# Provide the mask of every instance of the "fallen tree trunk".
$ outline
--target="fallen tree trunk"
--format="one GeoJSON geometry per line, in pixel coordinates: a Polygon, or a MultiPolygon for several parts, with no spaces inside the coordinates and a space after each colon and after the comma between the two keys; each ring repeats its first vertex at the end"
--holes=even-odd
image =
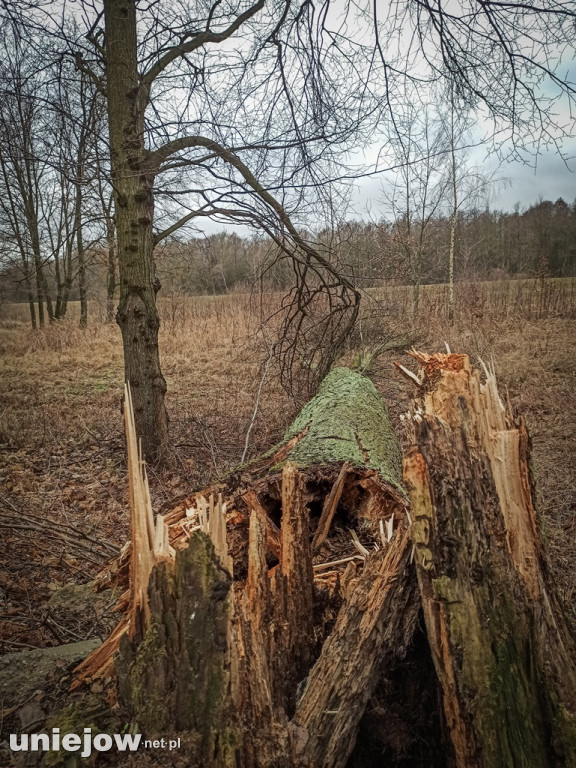
{"type": "Polygon", "coordinates": [[[404,477],[410,493],[417,570],[428,638],[443,694],[443,705],[458,768],[500,768],[504,766],[576,766],[576,646],[557,600],[548,572],[532,499],[528,435],[523,420],[515,420],[499,399],[494,374],[487,370],[484,384],[466,356],[413,354],[421,365],[419,389],[412,415],[414,444],[405,457],[404,477]]]}
{"type": "Polygon", "coordinates": [[[192,495],[153,523],[145,478],[131,460],[132,548],[108,573],[109,581],[125,584],[125,617],[111,638],[79,668],[77,684],[110,674],[114,659],[119,702],[148,738],[179,732],[189,765],[207,768],[370,768],[384,764],[398,768],[576,766],[576,648],[549,580],[531,497],[528,437],[523,423],[516,424],[500,403],[492,373],[483,385],[465,355],[415,355],[422,367],[419,377],[403,369],[418,388],[410,419],[414,442],[404,458],[404,479],[410,494],[410,513],[400,480],[401,455],[383,403],[370,381],[349,369],[335,369],[289,429],[282,443],[223,482],[192,495]]]}

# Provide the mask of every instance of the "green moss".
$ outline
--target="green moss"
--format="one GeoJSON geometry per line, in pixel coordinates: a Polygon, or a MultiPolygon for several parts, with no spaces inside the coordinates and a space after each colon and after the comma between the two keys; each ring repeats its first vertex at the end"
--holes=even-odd
{"type": "Polygon", "coordinates": [[[161,657],[166,655],[166,647],[161,640],[159,628],[156,623],[151,623],[141,644],[129,672],[130,700],[134,709],[135,718],[141,723],[147,726],[154,733],[161,733],[169,724],[169,712],[166,700],[161,691],[157,696],[154,687],[145,685],[149,671],[158,669],[161,657]]]}
{"type": "Polygon", "coordinates": [[[479,720],[482,729],[483,749],[490,761],[486,766],[513,765],[517,764],[533,768],[549,766],[545,733],[546,729],[541,708],[540,692],[535,669],[530,668],[532,663],[529,644],[524,648],[517,648],[517,642],[524,642],[525,634],[517,624],[514,629],[500,639],[493,642],[491,662],[486,669],[488,689],[479,720]]]}
{"type": "Polygon", "coordinates": [[[212,542],[206,534],[197,531],[192,534],[188,548],[177,552],[174,565],[158,564],[152,571],[149,584],[150,624],[142,641],[135,646],[127,639],[121,646],[117,665],[120,699],[125,702],[132,720],[137,721],[148,739],[171,731],[186,731],[192,734],[196,747],[202,754],[210,752],[212,743],[222,738],[221,711],[229,683],[228,653],[229,601],[230,577],[216,558],[212,542]]]}
{"type": "Polygon", "coordinates": [[[432,580],[434,591],[438,599],[446,601],[449,601],[450,590],[451,580],[446,576],[442,576],[432,580]]]}
{"type": "Polygon", "coordinates": [[[565,707],[560,704],[556,704],[554,715],[552,739],[556,752],[564,758],[566,768],[576,768],[576,715],[567,711],[565,707]]]}
{"type": "Polygon", "coordinates": [[[227,684],[226,660],[229,602],[227,598],[214,599],[214,590],[224,589],[227,579],[218,566],[211,540],[204,533],[196,532],[191,536],[188,549],[178,552],[176,560],[176,581],[180,595],[186,595],[188,621],[185,626],[188,663],[201,693],[195,685],[189,688],[188,715],[189,721],[200,729],[213,719],[214,714],[222,704],[227,684]]]}
{"type": "Polygon", "coordinates": [[[0,657],[0,700],[5,708],[10,708],[32,695],[35,690],[44,689],[49,680],[53,680],[60,677],[62,669],[74,666],[84,659],[102,643],[98,637],[87,640],[55,647],[8,653],[0,657]]]}
{"type": "Polygon", "coordinates": [[[402,456],[398,440],[390,422],[385,402],[369,379],[350,369],[341,367],[332,370],[323,380],[316,396],[306,404],[284,436],[285,443],[308,428],[306,433],[290,452],[289,460],[300,466],[305,467],[318,463],[327,464],[347,461],[356,466],[366,467],[377,470],[383,479],[402,491],[402,456]]]}
{"type": "MultiPolygon", "coordinates": [[[[73,700],[57,715],[46,722],[46,728],[49,733],[54,728],[60,728],[61,736],[69,733],[82,735],[84,728],[92,728],[92,734],[118,732],[121,725],[119,718],[111,711],[108,705],[102,698],[95,694],[88,694],[73,700]]],[[[42,765],[48,768],[75,768],[80,765],[87,766],[93,765],[98,754],[94,751],[90,758],[81,758],[79,752],[71,753],[63,749],[56,751],[49,751],[43,756],[42,765]]]]}
{"type": "Polygon", "coordinates": [[[474,724],[485,768],[498,768],[509,765],[542,768],[548,766],[545,722],[539,680],[530,639],[530,627],[524,615],[516,609],[512,594],[499,594],[498,600],[492,600],[488,586],[482,585],[469,591],[462,588],[462,580],[442,576],[433,581],[435,595],[442,601],[449,622],[451,645],[455,651],[455,658],[461,657],[461,681],[466,698],[470,701],[474,724]]]}

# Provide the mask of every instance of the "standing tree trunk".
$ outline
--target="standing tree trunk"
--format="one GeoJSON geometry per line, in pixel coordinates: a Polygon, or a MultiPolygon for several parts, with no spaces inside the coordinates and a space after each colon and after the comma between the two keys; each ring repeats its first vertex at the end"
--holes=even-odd
{"type": "Polygon", "coordinates": [[[63,285],[60,255],[57,248],[53,250],[53,255],[54,273],[56,285],[56,293],[54,309],[54,315],[56,320],[63,318],[62,309],[63,309],[62,300],[63,285]]]}
{"type": "Polygon", "coordinates": [[[44,269],[44,261],[42,254],[38,215],[38,210],[33,198],[35,187],[34,179],[35,175],[31,160],[27,159],[25,169],[27,187],[23,193],[25,201],[25,214],[30,240],[31,250],[33,255],[36,278],[37,293],[40,327],[44,326],[44,301],[45,303],[50,323],[54,320],[54,312],[46,275],[44,269]]]}
{"type": "Polygon", "coordinates": [[[67,311],[70,292],[72,288],[73,282],[74,269],[73,248],[72,241],[67,241],[64,260],[64,281],[61,304],[61,316],[65,317],[67,311]]]}
{"type": "Polygon", "coordinates": [[[63,261],[60,263],[57,275],[57,283],[58,296],[56,318],[63,319],[67,313],[70,292],[73,284],[74,264],[73,235],[67,231],[64,243],[64,248],[63,261]]]}
{"type": "Polygon", "coordinates": [[[454,296],[454,267],[455,251],[456,229],[458,210],[458,192],[457,181],[456,144],[455,130],[454,126],[455,114],[454,94],[451,88],[450,113],[450,135],[451,167],[452,207],[452,214],[450,220],[449,264],[448,287],[448,320],[451,325],[454,320],[455,299],[454,296]]]}
{"type": "Polygon", "coordinates": [[[79,324],[80,328],[86,328],[88,324],[88,307],[87,294],[85,253],[83,235],[82,213],[83,191],[81,174],[82,172],[82,160],[78,164],[78,171],[80,176],[75,183],[75,205],[74,226],[76,238],[78,269],[78,281],[80,305],[80,317],[79,324]]]}
{"type": "Polygon", "coordinates": [[[36,313],[35,308],[34,298],[30,276],[28,271],[28,267],[26,265],[25,269],[24,280],[26,291],[30,314],[31,324],[33,330],[37,329],[36,313]]]}
{"type": "Polygon", "coordinates": [[[165,403],[166,382],[161,370],[158,345],[159,317],[156,305],[156,295],[159,285],[155,275],[153,229],[154,202],[153,197],[154,172],[148,167],[144,133],[144,114],[149,95],[140,80],[137,57],[138,46],[135,1],[131,0],[105,0],[107,98],[112,176],[114,191],[120,290],[117,320],[122,333],[126,379],[132,388],[137,434],[141,437],[145,458],[153,463],[169,456],[168,419],[165,403]]]}
{"type": "Polygon", "coordinates": [[[31,244],[34,261],[39,323],[40,327],[44,327],[44,302],[45,302],[49,320],[51,323],[54,319],[53,307],[46,277],[40,246],[40,241],[37,222],[33,219],[31,219],[29,225],[31,236],[31,244]]]}
{"type": "Polygon", "coordinates": [[[116,249],[115,230],[113,218],[108,211],[105,212],[106,220],[106,240],[108,249],[107,266],[107,280],[106,285],[107,289],[106,306],[106,321],[110,323],[114,321],[114,302],[116,287],[116,249]]]}
{"type": "Polygon", "coordinates": [[[515,421],[500,402],[493,373],[487,371],[484,385],[466,355],[429,355],[413,353],[422,365],[421,386],[413,417],[415,444],[405,458],[405,481],[410,491],[413,538],[426,627],[435,666],[442,688],[444,709],[458,768],[501,768],[505,766],[540,768],[576,765],[576,643],[567,625],[545,565],[544,552],[533,505],[529,460],[529,439],[523,421],[515,421]]]}
{"type": "Polygon", "coordinates": [[[40,274],[37,269],[35,272],[35,280],[36,298],[38,317],[38,323],[40,328],[44,328],[45,323],[44,306],[43,292],[42,291],[40,274]]]}

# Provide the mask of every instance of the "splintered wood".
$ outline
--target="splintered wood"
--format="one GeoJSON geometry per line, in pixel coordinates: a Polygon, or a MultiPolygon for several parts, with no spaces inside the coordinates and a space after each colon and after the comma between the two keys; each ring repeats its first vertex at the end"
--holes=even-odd
{"type": "Polygon", "coordinates": [[[412,538],[428,640],[443,695],[443,708],[458,768],[499,768],[504,765],[576,765],[576,647],[547,574],[543,546],[532,501],[529,460],[529,439],[523,420],[515,420],[498,395],[494,371],[483,365],[484,381],[466,355],[430,355],[412,350],[411,354],[420,364],[420,372],[409,377],[418,387],[411,415],[414,442],[404,458],[404,478],[411,498],[412,538]]]}
{"type": "Polygon", "coordinates": [[[189,756],[190,763],[215,768],[344,767],[353,748],[356,732],[372,690],[378,685],[381,660],[391,670],[405,654],[417,614],[414,574],[409,577],[406,501],[401,488],[401,455],[384,403],[369,380],[346,368],[333,371],[290,429],[283,443],[223,482],[194,494],[154,523],[146,478],[134,431],[130,393],[125,393],[132,532],[130,550],[98,582],[125,586],[125,616],[109,640],[88,663],[91,672],[105,662],[109,670],[111,654],[124,636],[116,664],[120,699],[143,729],[150,734],[169,724],[194,731],[198,750],[189,756]],[[344,703],[340,718],[326,713],[316,722],[308,705],[324,696],[344,703]],[[346,669],[332,661],[338,656],[347,658],[346,669]],[[396,602],[404,606],[396,617],[391,609],[396,602]],[[296,450],[298,466],[290,458],[296,450]],[[324,643],[333,634],[332,646],[324,643]]]}
{"type": "Polygon", "coordinates": [[[130,387],[126,382],[124,394],[124,417],[127,451],[131,539],[129,570],[129,592],[127,601],[123,598],[122,603],[128,605],[128,609],[123,618],[107,640],[76,668],[72,689],[76,688],[83,682],[108,675],[111,670],[113,654],[118,650],[122,635],[126,632],[133,636],[139,621],[145,624],[149,621],[148,587],[151,571],[156,563],[165,561],[172,562],[174,557],[174,551],[169,543],[168,528],[160,515],[155,524],[146,470],[136,432],[133,405],[130,387]]]}
{"type": "MultiPolygon", "coordinates": [[[[415,579],[404,579],[408,564],[406,501],[398,486],[383,480],[376,470],[346,461],[300,470],[285,457],[308,434],[307,426],[229,485],[213,486],[194,494],[154,523],[144,467],[138,454],[128,391],[126,401],[132,531],[129,573],[125,563],[114,565],[99,582],[129,587],[125,596],[126,614],[116,631],[88,665],[92,674],[105,655],[107,672],[122,635],[128,636],[117,662],[122,691],[143,691],[154,685],[145,701],[139,693],[124,701],[140,724],[150,731],[159,725],[150,718],[150,700],[161,697],[182,727],[198,727],[192,711],[187,714],[181,707],[184,700],[215,701],[209,675],[203,674],[206,687],[185,670],[203,666],[196,653],[204,640],[194,640],[187,618],[197,616],[199,595],[219,595],[203,607],[203,637],[220,636],[220,644],[204,651],[223,689],[229,691],[219,710],[237,713],[227,723],[237,735],[229,741],[237,744],[234,763],[249,768],[309,765],[343,767],[354,745],[355,735],[371,691],[378,682],[378,661],[387,653],[392,667],[404,654],[416,621],[415,579]],[[347,706],[335,734],[331,714],[314,725],[299,704],[325,694],[302,683],[320,663],[320,677],[347,706]],[[333,646],[349,658],[350,674],[329,673],[332,657],[320,649],[336,625],[333,646]],[[176,657],[165,662],[149,656],[159,638],[165,638],[176,657]],[[410,609],[392,616],[393,596],[410,609]],[[214,548],[211,556],[197,536],[209,536],[214,548]],[[395,634],[403,638],[390,650],[383,647],[395,634]],[[198,560],[196,567],[187,555],[192,544],[198,560]],[[304,733],[314,734],[306,748],[301,745],[304,733]],[[311,515],[312,504],[319,514],[311,515]]],[[[211,763],[203,753],[202,765],[228,765],[222,756],[211,763]]],[[[212,743],[213,731],[205,737],[212,743]]]]}
{"type": "MultiPolygon", "coordinates": [[[[217,556],[222,564],[227,567],[231,574],[233,570],[233,562],[228,553],[226,526],[226,505],[221,498],[223,494],[219,493],[216,502],[212,492],[207,501],[204,496],[199,496],[197,500],[197,510],[191,508],[186,511],[187,518],[194,519],[196,513],[198,529],[210,536],[217,556]]],[[[188,528],[188,533],[196,529],[193,525],[192,528],[188,528]]]]}
{"type": "Polygon", "coordinates": [[[473,369],[466,355],[447,354],[431,355],[413,350],[409,353],[422,365],[421,381],[422,393],[421,415],[440,419],[454,430],[464,428],[469,431],[469,440],[484,451],[490,462],[490,470],[496,489],[500,509],[504,518],[507,545],[517,571],[521,575],[532,598],[537,599],[540,595],[539,572],[539,554],[541,546],[530,489],[528,436],[523,419],[515,424],[512,414],[507,412],[500,398],[494,371],[482,364],[486,381],[481,381],[481,371],[473,369]]]}
{"type": "Polygon", "coordinates": [[[313,550],[319,549],[326,539],[328,535],[336,509],[341,497],[346,477],[352,467],[348,462],[344,462],[337,479],[325,501],[322,512],[312,543],[313,550]]]}
{"type": "Polygon", "coordinates": [[[173,560],[174,552],[169,544],[167,527],[159,515],[155,525],[145,464],[142,458],[141,448],[136,433],[133,406],[130,386],[126,382],[125,387],[124,412],[126,437],[131,523],[131,533],[132,555],[130,563],[130,606],[129,631],[132,636],[141,613],[145,625],[149,620],[149,609],[147,593],[151,570],[156,562],[173,560]]]}

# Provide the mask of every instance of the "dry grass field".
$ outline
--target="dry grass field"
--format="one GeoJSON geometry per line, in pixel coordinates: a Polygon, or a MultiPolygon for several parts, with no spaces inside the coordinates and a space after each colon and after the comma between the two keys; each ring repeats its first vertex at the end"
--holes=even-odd
{"type": "MultiPolygon", "coordinates": [[[[82,333],[73,318],[36,333],[26,326],[26,307],[6,307],[0,319],[0,600],[0,652],[71,642],[105,631],[112,620],[110,602],[76,608],[50,600],[65,582],[87,583],[128,536],[127,490],[121,410],[122,364],[119,329],[97,319],[95,310],[89,328],[82,333]]],[[[387,399],[396,426],[411,394],[408,383],[394,371],[394,359],[411,366],[404,350],[412,344],[431,352],[449,348],[495,364],[502,393],[526,419],[533,441],[533,460],[539,511],[553,571],[570,615],[576,617],[576,450],[575,351],[576,311],[575,280],[459,286],[456,319],[452,328],[446,323],[442,288],[425,290],[417,318],[411,315],[408,289],[395,288],[375,292],[366,302],[363,317],[341,361],[346,364],[384,347],[367,371],[387,399]]],[[[153,500],[156,510],[240,463],[267,357],[272,328],[261,324],[262,316],[272,311],[279,297],[251,300],[247,294],[163,301],[161,345],[173,439],[179,461],[171,470],[150,471],[153,500]]],[[[267,368],[247,455],[252,456],[276,443],[302,404],[281,390],[274,363],[267,368]]]]}

